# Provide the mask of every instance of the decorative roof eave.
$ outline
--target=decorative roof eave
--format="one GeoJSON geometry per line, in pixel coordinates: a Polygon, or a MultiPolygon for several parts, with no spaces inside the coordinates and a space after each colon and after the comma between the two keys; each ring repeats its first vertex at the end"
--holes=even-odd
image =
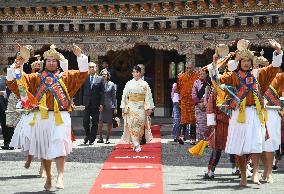
{"type": "Polygon", "coordinates": [[[190,34],[198,34],[217,33],[221,33],[246,32],[269,31],[284,30],[284,23],[283,23],[275,25],[271,24],[262,25],[258,26],[249,26],[235,27],[211,28],[203,28],[197,29],[199,28],[187,29],[174,29],[154,30],[132,31],[125,31],[127,32],[120,31],[106,31],[100,32],[102,31],[88,32],[31,32],[11,33],[3,34],[0,36],[4,38],[7,37],[12,37],[25,36],[30,37],[28,36],[51,37],[61,36],[68,37],[80,37],[95,36],[93,37],[100,36],[107,36],[114,35],[121,36],[144,35],[167,35],[190,34]]]}
{"type": "Polygon", "coordinates": [[[202,7],[198,9],[193,9],[189,7],[177,3],[182,3],[177,1],[173,8],[168,2],[164,2],[162,5],[153,3],[152,8],[148,7],[149,4],[142,4],[140,9],[137,4],[131,4],[127,6],[124,4],[118,5],[119,7],[117,10],[115,6],[109,5],[107,10],[104,5],[99,5],[96,10],[93,6],[89,6],[85,9],[81,6],[76,6],[76,11],[73,6],[64,6],[67,8],[63,8],[62,6],[57,7],[55,11],[51,6],[44,7],[46,11],[46,13],[42,7],[36,7],[34,14],[30,7],[26,7],[24,12],[20,8],[15,8],[5,7],[2,13],[0,11],[0,20],[40,20],[47,19],[45,20],[60,19],[82,19],[105,18],[115,18],[152,17],[162,16],[171,17],[179,16],[198,15],[208,15],[221,14],[228,15],[241,13],[262,12],[276,11],[280,11],[284,9],[284,3],[279,2],[278,4],[259,5],[249,6],[233,6],[209,7],[202,7]],[[129,7],[129,11],[127,7],[129,7]]]}

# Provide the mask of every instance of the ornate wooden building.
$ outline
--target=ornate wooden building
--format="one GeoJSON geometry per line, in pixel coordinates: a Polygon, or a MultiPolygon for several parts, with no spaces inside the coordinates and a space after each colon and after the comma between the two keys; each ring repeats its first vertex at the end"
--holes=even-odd
{"type": "Polygon", "coordinates": [[[132,66],[138,63],[145,63],[148,74],[154,79],[154,96],[157,107],[156,114],[161,116],[170,114],[168,110],[170,103],[169,94],[171,81],[168,70],[170,62],[179,63],[191,60],[199,65],[204,65],[209,62],[216,44],[223,43],[230,45],[237,39],[245,38],[250,40],[256,48],[268,46],[266,39],[274,38],[284,44],[284,17],[283,13],[284,5],[284,0],[163,0],[122,0],[118,1],[108,0],[40,0],[34,1],[0,0],[0,65],[5,66],[12,61],[16,51],[15,42],[33,45],[36,50],[40,50],[42,46],[53,43],[62,51],[68,54],[71,50],[73,42],[82,47],[85,53],[90,56],[90,60],[101,63],[101,60],[106,60],[117,70],[118,82],[124,83],[130,77],[129,73],[132,66]]]}

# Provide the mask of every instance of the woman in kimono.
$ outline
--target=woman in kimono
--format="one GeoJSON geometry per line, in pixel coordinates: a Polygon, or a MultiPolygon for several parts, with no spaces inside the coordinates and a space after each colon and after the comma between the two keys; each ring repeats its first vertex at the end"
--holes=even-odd
{"type": "Polygon", "coordinates": [[[152,139],[152,134],[150,128],[151,125],[150,120],[150,116],[154,108],[154,104],[150,87],[147,83],[141,79],[141,68],[138,66],[134,66],[132,74],[133,75],[133,79],[127,82],[124,89],[120,109],[121,107],[123,115],[124,121],[124,132],[122,136],[122,140],[132,143],[134,151],[139,152],[141,151],[140,142],[142,136],[144,132],[145,127],[145,137],[148,144],[152,139]]]}
{"type": "Polygon", "coordinates": [[[226,147],[225,151],[230,154],[234,154],[238,155],[241,173],[241,179],[240,186],[247,186],[246,171],[246,154],[251,154],[254,167],[254,170],[252,178],[253,183],[260,184],[258,174],[259,161],[260,155],[263,151],[263,145],[268,136],[266,132],[263,108],[264,108],[262,95],[264,91],[260,90],[268,86],[279,71],[282,60],[283,53],[280,44],[272,40],[270,42],[271,46],[276,50],[273,54],[273,60],[272,65],[258,69],[257,77],[254,76],[251,71],[254,56],[253,52],[248,49],[249,42],[245,40],[240,40],[238,43],[238,49],[236,52],[236,57],[235,62],[237,69],[233,72],[229,72],[220,76],[215,61],[212,66],[208,68],[212,77],[218,79],[220,83],[234,87],[237,91],[230,103],[229,101],[229,106],[232,110],[232,114],[229,125],[226,147]]]}
{"type": "Polygon", "coordinates": [[[207,85],[208,85],[207,80],[206,72],[200,69],[199,72],[199,79],[197,79],[194,83],[192,90],[192,98],[194,102],[195,106],[196,127],[197,136],[197,140],[201,140],[206,139],[204,135],[204,132],[208,129],[207,124],[206,110],[206,106],[204,102],[205,96],[205,89],[207,85]]]}

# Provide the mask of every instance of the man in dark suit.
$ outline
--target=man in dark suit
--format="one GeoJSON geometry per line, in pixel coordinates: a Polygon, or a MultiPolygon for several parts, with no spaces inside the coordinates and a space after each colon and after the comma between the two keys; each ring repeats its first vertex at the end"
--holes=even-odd
{"type": "MultiPolygon", "coordinates": [[[[138,64],[138,65],[141,69],[141,79],[147,82],[151,90],[152,96],[154,95],[153,92],[153,83],[151,78],[149,77],[144,76],[145,74],[145,65],[143,64],[138,64]]],[[[146,144],[145,132],[144,135],[143,135],[141,140],[140,145],[146,144]]]]}
{"type": "Polygon", "coordinates": [[[2,132],[4,140],[4,146],[1,146],[1,148],[7,150],[11,150],[15,148],[9,146],[11,140],[14,132],[14,128],[12,127],[8,127],[6,124],[6,114],[5,112],[7,107],[8,99],[10,91],[7,89],[6,85],[6,81],[5,76],[1,75],[0,76],[0,120],[2,132]]]}
{"type": "Polygon", "coordinates": [[[103,95],[104,91],[103,78],[97,74],[97,66],[95,63],[91,62],[89,64],[89,75],[84,84],[84,85],[82,89],[81,95],[83,95],[83,104],[85,107],[85,109],[83,113],[83,126],[85,130],[86,136],[84,140],[84,144],[87,144],[88,140],[90,145],[94,145],[93,144],[96,138],[98,126],[99,118],[99,112],[103,111],[103,105],[104,99],[103,95]],[[91,118],[92,125],[90,131],[90,116],[91,118]]]}

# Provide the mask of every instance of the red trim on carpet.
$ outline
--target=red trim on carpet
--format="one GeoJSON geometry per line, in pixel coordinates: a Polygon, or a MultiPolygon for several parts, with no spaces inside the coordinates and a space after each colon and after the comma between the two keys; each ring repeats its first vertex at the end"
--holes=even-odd
{"type": "Polygon", "coordinates": [[[120,143],[114,147],[112,152],[107,160],[104,164],[100,173],[90,191],[90,194],[146,194],[163,194],[163,182],[161,152],[160,126],[155,125],[151,127],[154,138],[151,142],[147,144],[142,146],[142,151],[139,153],[134,152],[129,144],[124,143],[120,143]]]}

